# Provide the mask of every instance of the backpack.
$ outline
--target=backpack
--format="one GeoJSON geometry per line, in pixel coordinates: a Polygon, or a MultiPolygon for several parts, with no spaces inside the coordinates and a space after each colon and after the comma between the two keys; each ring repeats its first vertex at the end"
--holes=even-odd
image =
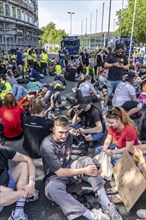
{"type": "Polygon", "coordinates": [[[80,135],[76,137],[77,136],[73,136],[73,141],[71,154],[71,158],[73,158],[74,155],[78,157],[79,157],[83,156],[87,154],[89,145],[88,142],[87,142],[82,134],[80,134],[80,135]]]}

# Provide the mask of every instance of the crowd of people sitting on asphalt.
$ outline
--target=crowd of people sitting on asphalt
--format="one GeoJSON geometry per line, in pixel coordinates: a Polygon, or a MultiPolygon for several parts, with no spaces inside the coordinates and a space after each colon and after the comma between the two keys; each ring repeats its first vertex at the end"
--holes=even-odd
{"type": "MultiPolygon", "coordinates": [[[[116,208],[115,201],[110,199],[104,185],[105,182],[102,176],[101,164],[97,162],[96,156],[102,153],[104,153],[110,157],[111,165],[114,166],[125,151],[129,152],[131,157],[142,174],[146,179],[146,64],[144,55],[140,60],[134,54],[132,59],[125,56],[123,43],[118,43],[114,50],[105,48],[99,49],[92,60],[86,48],[82,48],[79,59],[66,60],[66,50],[62,48],[59,52],[59,59],[55,58],[49,59],[47,52],[44,50],[38,50],[29,46],[26,50],[15,49],[11,49],[8,54],[4,49],[0,63],[0,150],[0,211],[6,206],[16,203],[16,207],[11,213],[9,220],[26,220],[30,218],[24,212],[25,203],[37,200],[39,197],[39,191],[35,187],[35,181],[36,169],[32,159],[42,158],[44,170],[44,181],[45,185],[44,192],[47,199],[53,201],[59,206],[66,217],[70,220],[83,216],[87,219],[92,220],[123,220],[122,216],[116,208]],[[73,183],[80,180],[84,180],[90,184],[94,193],[99,199],[101,209],[87,207],[66,191],[66,185],[73,183]],[[69,81],[77,82],[71,90],[72,92],[72,97],[67,96],[66,100],[67,106],[63,105],[62,98],[62,93],[69,84],[69,81]],[[22,139],[22,146],[26,154],[22,154],[16,151],[13,147],[13,141],[22,139]],[[10,159],[18,163],[13,169],[7,164],[10,159]],[[93,149],[93,156],[89,158],[88,153],[89,148],[93,149]],[[11,147],[6,146],[7,141],[11,142],[11,147]],[[44,82],[47,76],[49,83],[44,82]]],[[[137,215],[142,219],[146,218],[146,209],[139,209],[137,215]]]]}

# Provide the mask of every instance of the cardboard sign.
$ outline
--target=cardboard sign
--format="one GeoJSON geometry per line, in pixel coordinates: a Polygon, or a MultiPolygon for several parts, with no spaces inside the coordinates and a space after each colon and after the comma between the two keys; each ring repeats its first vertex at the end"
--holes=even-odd
{"type": "Polygon", "coordinates": [[[132,158],[128,152],[126,151],[125,151],[122,156],[117,162],[113,169],[113,174],[115,179],[116,185],[118,188],[119,193],[124,203],[127,210],[128,213],[138,199],[145,190],[146,188],[146,181],[144,177],[135,164],[132,158]]]}

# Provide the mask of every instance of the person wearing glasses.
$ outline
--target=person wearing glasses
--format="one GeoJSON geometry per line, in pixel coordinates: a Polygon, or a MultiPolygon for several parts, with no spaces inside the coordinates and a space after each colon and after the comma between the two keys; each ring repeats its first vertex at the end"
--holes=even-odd
{"type": "Polygon", "coordinates": [[[109,103],[110,98],[114,92],[117,86],[121,81],[123,76],[123,72],[128,71],[128,61],[126,55],[124,53],[124,47],[122,43],[118,43],[120,44],[117,44],[115,49],[113,53],[109,53],[105,61],[104,67],[107,69],[108,69],[108,73],[107,84],[108,92],[105,101],[104,107],[107,107],[108,101],[109,103]]]}
{"type": "Polygon", "coordinates": [[[104,145],[99,147],[96,147],[95,152],[96,155],[100,153],[102,151],[111,156],[112,161],[111,161],[114,166],[116,162],[121,156],[122,154],[127,149],[129,152],[133,145],[139,145],[138,134],[138,133],[137,129],[135,125],[129,117],[123,108],[119,107],[116,107],[108,111],[106,116],[109,127],[107,136],[104,142],[104,145]]]}

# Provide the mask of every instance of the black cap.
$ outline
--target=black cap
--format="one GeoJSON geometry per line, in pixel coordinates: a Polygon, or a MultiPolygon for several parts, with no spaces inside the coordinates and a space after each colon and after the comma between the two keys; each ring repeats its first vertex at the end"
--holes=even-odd
{"type": "Polygon", "coordinates": [[[136,77],[135,72],[131,71],[127,72],[124,72],[123,75],[124,79],[126,76],[126,78],[130,78],[131,79],[135,77],[135,75],[136,77]]]}
{"type": "Polygon", "coordinates": [[[92,102],[91,99],[91,97],[84,97],[82,102],[80,103],[79,108],[79,109],[83,109],[87,107],[86,106],[92,102]]]}

